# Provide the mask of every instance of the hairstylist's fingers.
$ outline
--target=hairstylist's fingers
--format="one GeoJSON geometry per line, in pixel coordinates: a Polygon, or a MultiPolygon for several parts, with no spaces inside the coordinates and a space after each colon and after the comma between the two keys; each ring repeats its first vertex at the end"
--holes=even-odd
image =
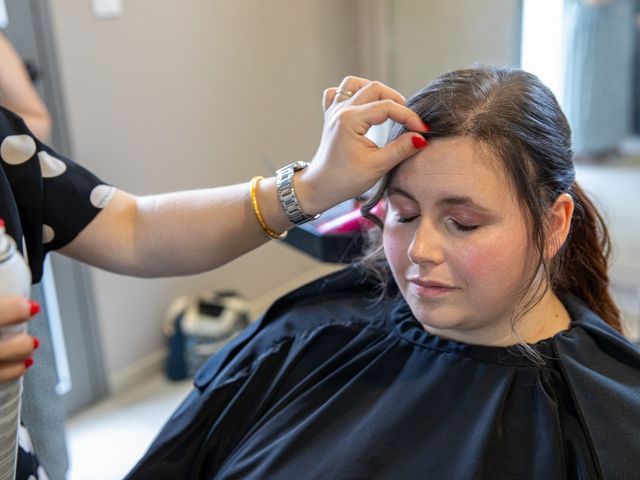
{"type": "Polygon", "coordinates": [[[26,334],[17,334],[0,340],[0,383],[16,379],[23,375],[26,371],[33,363],[32,357],[34,352],[38,345],[37,339],[26,334]]]}
{"type": "Polygon", "coordinates": [[[363,123],[359,126],[366,132],[370,126],[382,124],[388,119],[390,119],[405,126],[407,129],[415,131],[425,131],[427,130],[421,118],[414,112],[408,108],[389,99],[385,99],[353,107],[354,113],[354,117],[356,117],[363,123]]]}
{"type": "Polygon", "coordinates": [[[379,149],[372,154],[372,161],[382,166],[385,170],[389,170],[404,160],[412,156],[422,149],[428,146],[429,142],[420,135],[416,133],[406,132],[392,142],[379,149]]]}
{"type": "Polygon", "coordinates": [[[352,105],[359,105],[379,100],[388,99],[405,106],[406,100],[400,93],[378,81],[371,81],[356,92],[351,101],[352,105]]]}
{"type": "Polygon", "coordinates": [[[12,336],[1,341],[0,342],[0,362],[6,362],[23,361],[32,356],[36,346],[36,342],[33,337],[25,333],[12,336]]]}
{"type": "Polygon", "coordinates": [[[0,384],[13,380],[17,379],[24,375],[28,368],[27,364],[25,360],[19,360],[21,361],[0,362],[0,384]]]}
{"type": "Polygon", "coordinates": [[[35,313],[34,310],[39,310],[39,306],[34,302],[19,296],[0,296],[0,325],[7,325],[19,323],[27,320],[35,313]]]}
{"type": "Polygon", "coordinates": [[[333,88],[328,88],[324,90],[322,104],[323,102],[323,110],[325,111],[330,107],[333,102],[336,95],[337,89],[336,87],[331,87],[333,88]]]}
{"type": "Polygon", "coordinates": [[[341,82],[339,86],[336,90],[336,93],[333,99],[334,103],[348,100],[354,96],[359,90],[370,83],[371,81],[367,79],[359,77],[351,76],[346,76],[341,82]]]}
{"type": "Polygon", "coordinates": [[[355,92],[359,90],[366,85],[372,81],[361,77],[351,76],[346,76],[340,83],[338,88],[342,90],[347,90],[355,93],[355,92]]]}

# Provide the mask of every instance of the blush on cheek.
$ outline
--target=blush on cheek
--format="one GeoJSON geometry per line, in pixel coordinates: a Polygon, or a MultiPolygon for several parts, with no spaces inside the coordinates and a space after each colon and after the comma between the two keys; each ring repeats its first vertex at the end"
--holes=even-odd
{"type": "Polygon", "coordinates": [[[458,258],[457,265],[463,269],[463,275],[470,281],[482,281],[489,278],[495,274],[497,264],[499,264],[501,254],[499,250],[492,248],[466,247],[458,258]]]}
{"type": "Polygon", "coordinates": [[[398,263],[399,260],[407,256],[407,249],[408,247],[399,235],[395,235],[388,232],[391,229],[385,228],[383,235],[383,249],[388,262],[393,266],[394,263],[398,263]]]}
{"type": "Polygon", "coordinates": [[[505,295],[511,290],[518,288],[523,280],[525,255],[523,250],[516,242],[510,243],[496,243],[489,245],[469,246],[462,251],[456,263],[457,273],[465,279],[465,283],[477,293],[481,293],[488,298],[494,294],[505,295]]]}

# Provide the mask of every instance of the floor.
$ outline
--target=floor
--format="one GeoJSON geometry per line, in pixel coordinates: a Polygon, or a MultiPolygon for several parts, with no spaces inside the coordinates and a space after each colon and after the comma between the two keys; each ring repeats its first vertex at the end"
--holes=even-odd
{"type": "Polygon", "coordinates": [[[70,453],[71,470],[67,480],[108,480],[121,479],[135,464],[145,451],[161,427],[191,389],[191,381],[169,382],[161,372],[144,382],[119,395],[110,398],[73,417],[67,424],[67,437],[70,453]]]}

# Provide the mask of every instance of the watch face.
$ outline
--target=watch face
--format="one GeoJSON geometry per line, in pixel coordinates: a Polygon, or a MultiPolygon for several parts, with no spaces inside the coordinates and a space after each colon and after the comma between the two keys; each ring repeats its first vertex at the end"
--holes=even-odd
{"type": "Polygon", "coordinates": [[[292,163],[280,168],[276,171],[276,174],[286,173],[287,171],[291,169],[295,172],[305,168],[309,165],[309,163],[305,161],[298,161],[293,163],[292,163]]]}

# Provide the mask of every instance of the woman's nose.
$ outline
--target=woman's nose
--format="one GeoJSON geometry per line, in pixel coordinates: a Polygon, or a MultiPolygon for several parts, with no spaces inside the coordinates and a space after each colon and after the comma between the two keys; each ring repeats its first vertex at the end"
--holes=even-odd
{"type": "Polygon", "coordinates": [[[422,221],[419,226],[408,249],[408,256],[411,262],[417,265],[427,263],[431,263],[438,264],[443,262],[444,258],[442,240],[441,234],[431,225],[427,222],[422,221]]]}

